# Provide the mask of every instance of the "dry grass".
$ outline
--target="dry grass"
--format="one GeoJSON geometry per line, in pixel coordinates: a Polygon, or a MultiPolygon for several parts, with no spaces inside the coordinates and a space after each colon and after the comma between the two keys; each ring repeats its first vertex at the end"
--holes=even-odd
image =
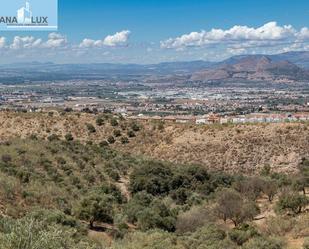
{"type": "MultiPolygon", "coordinates": [[[[143,128],[134,138],[130,138],[130,143],[124,145],[118,140],[113,146],[120,150],[134,154],[141,154],[164,160],[182,163],[196,163],[204,165],[210,169],[251,174],[258,172],[266,165],[270,165],[273,171],[290,173],[295,172],[301,158],[309,156],[309,142],[308,123],[262,124],[234,125],[213,125],[206,126],[171,124],[165,124],[163,131],[158,129],[153,123],[142,123],[143,128]]],[[[55,134],[62,138],[68,133],[72,134],[75,139],[85,142],[90,140],[94,142],[99,143],[113,133],[114,129],[107,120],[103,126],[97,126],[95,122],[97,116],[92,114],[65,113],[65,115],[55,114],[51,116],[46,113],[24,113],[0,112],[0,140],[5,140],[14,137],[27,137],[34,133],[41,137],[46,138],[52,134],[55,134]],[[96,129],[96,133],[89,133],[86,126],[87,122],[93,125],[96,129]]],[[[128,124],[130,121],[121,121],[122,124],[128,124]]],[[[121,132],[125,134],[126,130],[121,132]]]]}

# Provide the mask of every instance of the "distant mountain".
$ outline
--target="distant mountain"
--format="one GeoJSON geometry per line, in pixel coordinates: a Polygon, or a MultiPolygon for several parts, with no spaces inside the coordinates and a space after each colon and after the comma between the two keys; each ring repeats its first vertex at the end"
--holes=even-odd
{"type": "Polygon", "coordinates": [[[253,59],[257,59],[266,56],[272,60],[273,61],[288,61],[300,67],[309,69],[309,52],[305,51],[295,51],[291,52],[288,52],[279,54],[271,55],[257,54],[259,55],[239,55],[231,57],[224,61],[213,64],[214,68],[220,65],[227,65],[234,64],[238,62],[244,58],[250,57],[253,59]]]}
{"type": "Polygon", "coordinates": [[[196,61],[182,62],[168,62],[151,65],[151,67],[160,71],[172,71],[176,73],[185,73],[194,72],[206,68],[210,67],[216,63],[212,62],[211,62],[200,60],[196,61]]]}
{"type": "Polygon", "coordinates": [[[200,60],[196,61],[178,62],[165,62],[157,64],[150,64],[146,65],[132,64],[99,63],[85,64],[57,64],[50,62],[43,63],[39,62],[19,63],[4,65],[0,65],[0,83],[11,84],[19,84],[25,82],[34,81],[72,80],[83,79],[100,80],[144,82],[151,83],[185,83],[189,81],[200,81],[204,82],[211,81],[245,81],[284,82],[309,81],[307,69],[309,70],[309,52],[289,52],[275,55],[244,55],[234,56],[221,62],[209,62],[200,60]]]}
{"type": "Polygon", "coordinates": [[[44,71],[48,70],[53,71],[61,71],[65,72],[76,71],[82,72],[84,71],[89,73],[94,72],[124,74],[144,74],[151,73],[160,74],[183,73],[188,73],[197,71],[208,67],[214,64],[213,62],[209,62],[200,60],[198,61],[176,62],[165,62],[157,64],[148,64],[144,65],[136,64],[99,63],[83,64],[55,64],[50,62],[42,63],[38,62],[22,63],[16,63],[4,65],[0,65],[0,70],[10,69],[23,70],[27,71],[28,70],[36,69],[36,71],[44,71]]]}
{"type": "Polygon", "coordinates": [[[209,68],[193,73],[190,79],[192,81],[200,81],[204,82],[215,81],[252,81],[277,82],[286,83],[298,81],[309,81],[309,73],[307,70],[303,69],[287,60],[281,60],[274,58],[270,56],[260,55],[253,55],[251,56],[241,56],[233,57],[227,60],[217,64],[217,65],[210,69],[209,68]]]}
{"type": "Polygon", "coordinates": [[[290,52],[274,55],[272,57],[273,59],[278,60],[287,60],[295,64],[300,67],[307,68],[309,69],[309,52],[305,51],[301,51],[303,52],[290,52]]]}

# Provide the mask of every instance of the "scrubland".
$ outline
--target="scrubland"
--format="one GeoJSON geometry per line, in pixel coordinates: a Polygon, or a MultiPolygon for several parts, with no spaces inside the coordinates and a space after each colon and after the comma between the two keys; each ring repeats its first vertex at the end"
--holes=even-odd
{"type": "Polygon", "coordinates": [[[64,248],[95,249],[159,249],[163,248],[180,249],[232,248],[254,249],[309,248],[308,186],[309,182],[308,123],[253,125],[229,125],[197,126],[155,122],[143,123],[127,120],[109,113],[102,114],[68,113],[23,113],[1,112],[0,120],[0,249],[64,248]]]}

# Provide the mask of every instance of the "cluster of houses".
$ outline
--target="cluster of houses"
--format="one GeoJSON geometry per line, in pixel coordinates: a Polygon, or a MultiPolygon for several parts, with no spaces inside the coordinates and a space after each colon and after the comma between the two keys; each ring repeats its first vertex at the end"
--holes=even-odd
{"type": "Polygon", "coordinates": [[[169,116],[148,116],[140,114],[141,115],[127,117],[128,119],[132,119],[142,121],[160,121],[178,123],[204,124],[223,124],[232,123],[236,124],[245,123],[273,123],[294,122],[309,121],[309,113],[284,114],[264,114],[258,113],[254,114],[231,116],[220,116],[216,114],[211,113],[211,114],[200,116],[181,115],[169,116]]]}

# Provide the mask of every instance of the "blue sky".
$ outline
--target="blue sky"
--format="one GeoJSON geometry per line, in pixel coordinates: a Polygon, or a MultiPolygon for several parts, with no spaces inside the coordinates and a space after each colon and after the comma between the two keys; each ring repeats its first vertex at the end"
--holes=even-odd
{"type": "Polygon", "coordinates": [[[53,61],[61,63],[77,62],[82,63],[96,62],[153,63],[164,61],[197,60],[220,60],[236,54],[276,53],[294,50],[307,50],[309,38],[309,10],[309,0],[303,0],[180,0],[59,0],[59,31],[53,35],[47,32],[0,32],[0,62],[32,60],[45,61],[53,61]]]}
{"type": "Polygon", "coordinates": [[[60,32],[71,34],[74,39],[80,39],[86,35],[96,38],[124,29],[128,29],[134,32],[133,41],[157,41],[193,31],[198,31],[203,29],[220,28],[225,29],[235,25],[259,26],[270,21],[276,21],[281,24],[291,24],[297,28],[305,26],[309,23],[309,1],[305,0],[213,0],[91,0],[87,1],[83,0],[59,0],[59,16],[60,32]]]}

